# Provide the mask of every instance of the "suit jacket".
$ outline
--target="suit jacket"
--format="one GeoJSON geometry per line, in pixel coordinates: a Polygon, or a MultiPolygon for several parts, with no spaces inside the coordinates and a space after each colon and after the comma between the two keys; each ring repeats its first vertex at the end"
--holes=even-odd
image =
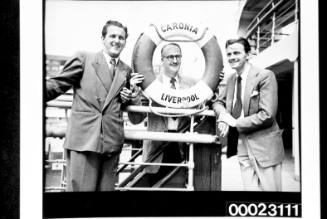
{"type": "Polygon", "coordinates": [[[46,81],[46,101],[50,100],[64,93],[73,86],[74,95],[70,118],[68,124],[64,145],[64,148],[77,151],[91,151],[99,153],[119,153],[122,148],[124,140],[122,103],[120,97],[120,92],[124,86],[132,70],[130,67],[120,60],[117,64],[114,77],[110,71],[108,65],[102,52],[95,53],[79,52],[66,62],[62,72],[57,76],[46,81]]]}
{"type": "MultiPolygon", "coordinates": [[[[155,114],[151,113],[148,113],[148,122],[147,129],[148,131],[161,132],[167,132],[168,130],[168,118],[166,117],[159,116],[155,114]]],[[[161,141],[144,140],[143,145],[143,152],[142,156],[144,161],[146,162],[162,145],[166,143],[161,141]]],[[[188,88],[194,85],[195,83],[194,81],[190,80],[186,80],[185,78],[181,77],[179,78],[180,88],[183,89],[188,88]]],[[[151,173],[155,173],[159,170],[160,166],[148,166],[145,168],[145,172],[151,173]]],[[[183,126],[190,121],[188,117],[179,117],[179,122],[178,129],[183,126]]],[[[163,154],[162,154],[153,162],[162,162],[163,154]]],[[[163,76],[161,73],[158,77],[159,81],[163,82],[163,76]]],[[[158,104],[154,102],[152,106],[162,106],[158,104]]]]}
{"type": "MultiPolygon", "coordinates": [[[[244,116],[243,118],[238,118],[236,124],[236,128],[243,143],[249,145],[252,150],[255,157],[261,166],[266,167],[278,164],[278,163],[282,162],[284,155],[284,150],[282,138],[282,131],[279,127],[275,119],[277,111],[278,100],[277,85],[277,81],[273,72],[265,69],[261,69],[251,65],[247,78],[245,87],[243,104],[244,116]]],[[[231,114],[232,109],[236,79],[236,73],[227,79],[226,86],[220,91],[218,100],[213,104],[213,108],[219,117],[220,112],[226,111],[231,114]]],[[[237,140],[233,139],[232,144],[229,143],[233,137],[233,133],[231,130],[228,134],[228,150],[237,147],[237,140]]],[[[230,156],[235,155],[233,152],[230,156]]]]}

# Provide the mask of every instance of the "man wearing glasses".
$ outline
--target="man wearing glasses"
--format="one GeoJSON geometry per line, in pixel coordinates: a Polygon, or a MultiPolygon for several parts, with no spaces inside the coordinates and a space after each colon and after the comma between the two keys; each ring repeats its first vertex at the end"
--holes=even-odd
{"type": "MultiPolygon", "coordinates": [[[[170,43],[162,47],[161,52],[161,59],[162,65],[160,74],[157,77],[160,82],[166,87],[172,89],[185,89],[194,85],[196,81],[187,80],[179,75],[179,70],[180,70],[182,54],[180,46],[175,43],[170,43]]],[[[143,146],[143,161],[147,162],[178,163],[182,162],[184,153],[183,154],[182,147],[176,142],[163,142],[159,141],[145,140],[143,146]]],[[[148,113],[148,125],[147,127],[148,131],[163,132],[176,132],[190,120],[185,117],[176,118],[166,117],[162,117],[152,113],[148,113]]],[[[144,170],[147,176],[148,187],[156,184],[170,172],[170,171],[176,167],[158,166],[146,166],[144,170]]],[[[185,177],[178,178],[169,182],[175,187],[184,187],[185,181],[185,177]]],[[[154,103],[155,107],[160,105],[154,103]]]]}

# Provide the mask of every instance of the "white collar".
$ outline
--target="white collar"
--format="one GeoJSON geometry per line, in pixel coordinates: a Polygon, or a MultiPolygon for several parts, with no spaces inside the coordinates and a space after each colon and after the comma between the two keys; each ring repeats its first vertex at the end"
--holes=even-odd
{"type": "MultiPolygon", "coordinates": [[[[248,63],[247,62],[242,73],[240,76],[242,79],[243,82],[244,80],[244,83],[247,78],[250,68],[250,64],[248,63]]],[[[236,73],[236,77],[237,77],[240,75],[236,73]]]]}
{"type": "MultiPolygon", "coordinates": [[[[169,84],[170,84],[171,77],[169,77],[163,73],[162,76],[163,74],[163,82],[169,84]]],[[[175,83],[179,83],[179,79],[178,74],[174,77],[176,81],[175,82],[175,83]]]]}
{"type": "MultiPolygon", "coordinates": [[[[169,77],[163,73],[162,74],[162,81],[165,86],[170,88],[171,86],[171,77],[169,77]]],[[[178,73],[174,78],[176,79],[175,84],[176,89],[180,89],[180,79],[178,75],[178,73]]]]}
{"type": "Polygon", "coordinates": [[[113,59],[115,60],[116,66],[119,60],[119,57],[115,58],[113,58],[107,53],[103,50],[102,52],[108,64],[109,62],[110,64],[110,60],[113,59]]]}

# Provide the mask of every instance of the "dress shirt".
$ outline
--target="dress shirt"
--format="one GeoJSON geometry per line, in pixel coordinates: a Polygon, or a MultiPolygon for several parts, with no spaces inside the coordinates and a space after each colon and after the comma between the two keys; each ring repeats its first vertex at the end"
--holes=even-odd
{"type": "MultiPolygon", "coordinates": [[[[177,130],[179,121],[178,117],[177,119],[170,118],[172,117],[168,117],[167,121],[168,125],[167,123],[168,130],[177,130]]],[[[163,83],[165,87],[171,88],[171,81],[170,83],[171,77],[169,77],[164,74],[163,75],[163,83]]],[[[179,90],[180,88],[180,84],[179,77],[177,76],[174,78],[176,79],[175,84],[176,90],[179,90]]]]}
{"type": "MultiPolygon", "coordinates": [[[[168,88],[171,88],[171,81],[170,83],[171,77],[169,77],[164,74],[163,73],[163,78],[162,76],[164,86],[168,88]]],[[[180,81],[178,76],[176,76],[175,78],[176,82],[175,80],[175,86],[178,91],[180,88],[180,81]]]]}
{"type": "Polygon", "coordinates": [[[117,67],[117,65],[119,60],[119,56],[118,58],[113,58],[108,55],[110,54],[108,54],[104,51],[103,50],[103,54],[105,58],[107,65],[108,63],[109,70],[112,66],[113,67],[111,63],[110,62],[111,59],[114,59],[116,64],[117,67]]]}

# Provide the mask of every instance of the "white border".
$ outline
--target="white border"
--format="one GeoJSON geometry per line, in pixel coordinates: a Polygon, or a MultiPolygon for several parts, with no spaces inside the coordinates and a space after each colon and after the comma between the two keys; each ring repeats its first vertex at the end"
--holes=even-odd
{"type": "Polygon", "coordinates": [[[42,167],[42,154],[43,150],[42,137],[42,53],[42,1],[38,0],[20,1],[20,81],[20,97],[21,103],[20,128],[20,219],[34,218],[35,219],[42,218],[42,167]]]}
{"type": "Polygon", "coordinates": [[[300,9],[301,19],[300,33],[301,42],[300,40],[301,61],[300,59],[301,82],[300,86],[301,90],[301,142],[302,192],[302,218],[320,218],[320,212],[321,208],[320,203],[320,169],[319,126],[319,66],[318,43],[318,1],[314,1],[301,1],[300,9]]]}
{"type": "MultiPolygon", "coordinates": [[[[42,218],[42,173],[42,140],[42,43],[42,1],[38,0],[31,0],[29,1],[20,1],[20,24],[21,34],[20,36],[21,60],[20,64],[21,68],[20,76],[21,82],[20,86],[21,112],[20,118],[21,122],[20,141],[20,170],[21,174],[20,181],[20,215],[22,219],[35,219],[42,218]]],[[[319,107],[318,64],[319,57],[318,54],[318,1],[301,1],[301,93],[302,97],[301,102],[301,122],[302,160],[302,218],[314,219],[320,217],[320,179],[319,174],[320,170],[319,149],[319,107]]]]}

